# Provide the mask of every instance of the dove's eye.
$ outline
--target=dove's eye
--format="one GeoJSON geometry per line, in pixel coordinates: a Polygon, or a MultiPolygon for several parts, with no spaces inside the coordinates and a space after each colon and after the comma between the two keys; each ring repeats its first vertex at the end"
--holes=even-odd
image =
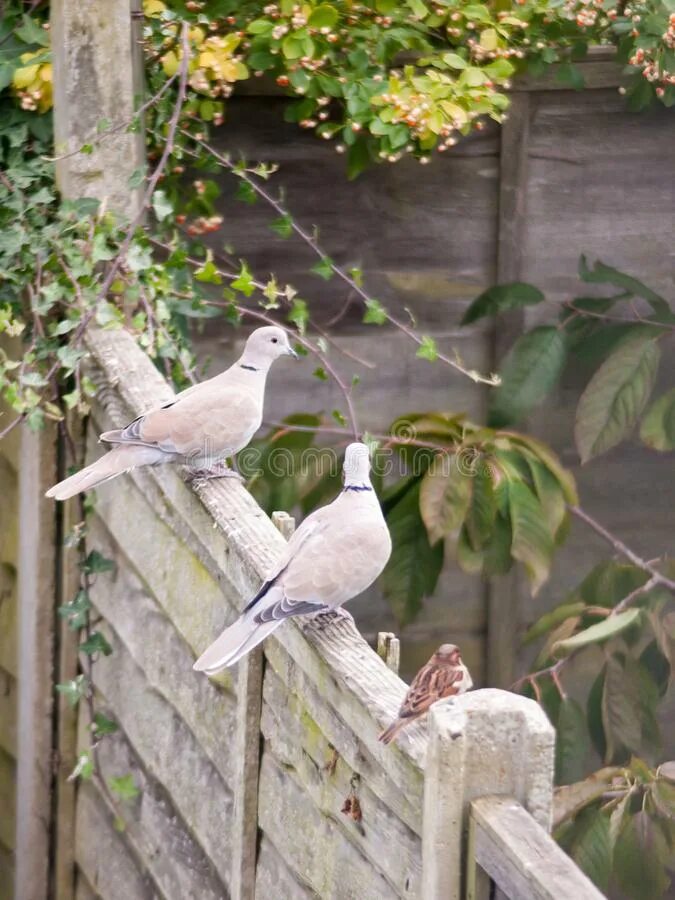
{"type": "Polygon", "coordinates": [[[278,343],[278,338],[274,337],[271,340],[271,342],[275,344],[278,343]]]}

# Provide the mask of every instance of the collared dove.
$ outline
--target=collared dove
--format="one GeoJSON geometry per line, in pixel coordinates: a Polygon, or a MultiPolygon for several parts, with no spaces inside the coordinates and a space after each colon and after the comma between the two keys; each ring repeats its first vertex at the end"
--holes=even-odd
{"type": "Polygon", "coordinates": [[[285,355],[298,356],[290,345],[285,330],[275,326],[266,326],[253,331],[247,341],[242,356],[225,372],[181,392],[170,402],[139,417],[124,428],[103,433],[100,440],[117,445],[111,451],[89,466],[52,487],[45,496],[63,500],[96,486],[138,466],[174,463],[189,465],[193,472],[215,475],[234,474],[222,464],[226,458],[232,456],[247,445],[261,424],[266,377],[272,363],[279,357],[285,355]]]}
{"type": "Polygon", "coordinates": [[[379,736],[379,740],[386,744],[390,743],[402,728],[424,715],[435,702],[444,698],[464,693],[474,686],[467,667],[463,664],[459,648],[453,644],[445,644],[440,646],[428,662],[422,667],[413,680],[399,711],[397,719],[379,736]]]}
{"type": "Polygon", "coordinates": [[[344,489],[333,502],[309,515],[292,536],[279,561],[237,621],[225,630],[194,664],[194,669],[211,675],[235,663],[262,641],[286,619],[298,615],[334,610],[369,587],[384,569],[391,552],[391,539],[376,495],[370,481],[370,459],[367,445],[352,442],[347,448],[344,463],[344,489]]]}

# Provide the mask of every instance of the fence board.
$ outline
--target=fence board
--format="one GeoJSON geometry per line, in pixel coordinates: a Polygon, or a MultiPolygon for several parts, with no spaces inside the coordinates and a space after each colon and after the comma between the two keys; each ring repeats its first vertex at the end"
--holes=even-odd
{"type": "Polygon", "coordinates": [[[521,900],[559,900],[564,897],[579,900],[602,900],[603,896],[592,883],[537,822],[515,800],[501,797],[482,797],[471,804],[470,826],[473,831],[472,844],[474,848],[476,861],[490,876],[507,896],[521,900]]]}

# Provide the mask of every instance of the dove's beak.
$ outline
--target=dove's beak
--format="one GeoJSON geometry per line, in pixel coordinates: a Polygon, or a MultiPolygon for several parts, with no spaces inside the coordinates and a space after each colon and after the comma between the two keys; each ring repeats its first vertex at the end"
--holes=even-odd
{"type": "Polygon", "coordinates": [[[287,348],[287,354],[297,360],[299,359],[299,356],[297,352],[289,345],[287,348]]]}

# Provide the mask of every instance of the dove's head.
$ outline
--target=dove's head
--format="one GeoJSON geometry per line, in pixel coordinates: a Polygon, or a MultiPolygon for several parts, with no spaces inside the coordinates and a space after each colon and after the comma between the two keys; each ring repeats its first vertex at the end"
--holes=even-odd
{"type": "Polygon", "coordinates": [[[366,444],[355,442],[348,445],[346,449],[343,467],[343,477],[345,488],[355,490],[364,489],[371,489],[370,478],[370,451],[366,444]]]}
{"type": "Polygon", "coordinates": [[[461,657],[459,648],[453,644],[442,644],[436,652],[437,661],[446,664],[456,665],[461,664],[461,657]]]}
{"type": "Polygon", "coordinates": [[[267,326],[256,329],[247,340],[240,363],[256,370],[267,370],[274,360],[281,356],[290,355],[297,359],[297,355],[290,344],[287,332],[282,328],[275,326],[267,326]]]}

